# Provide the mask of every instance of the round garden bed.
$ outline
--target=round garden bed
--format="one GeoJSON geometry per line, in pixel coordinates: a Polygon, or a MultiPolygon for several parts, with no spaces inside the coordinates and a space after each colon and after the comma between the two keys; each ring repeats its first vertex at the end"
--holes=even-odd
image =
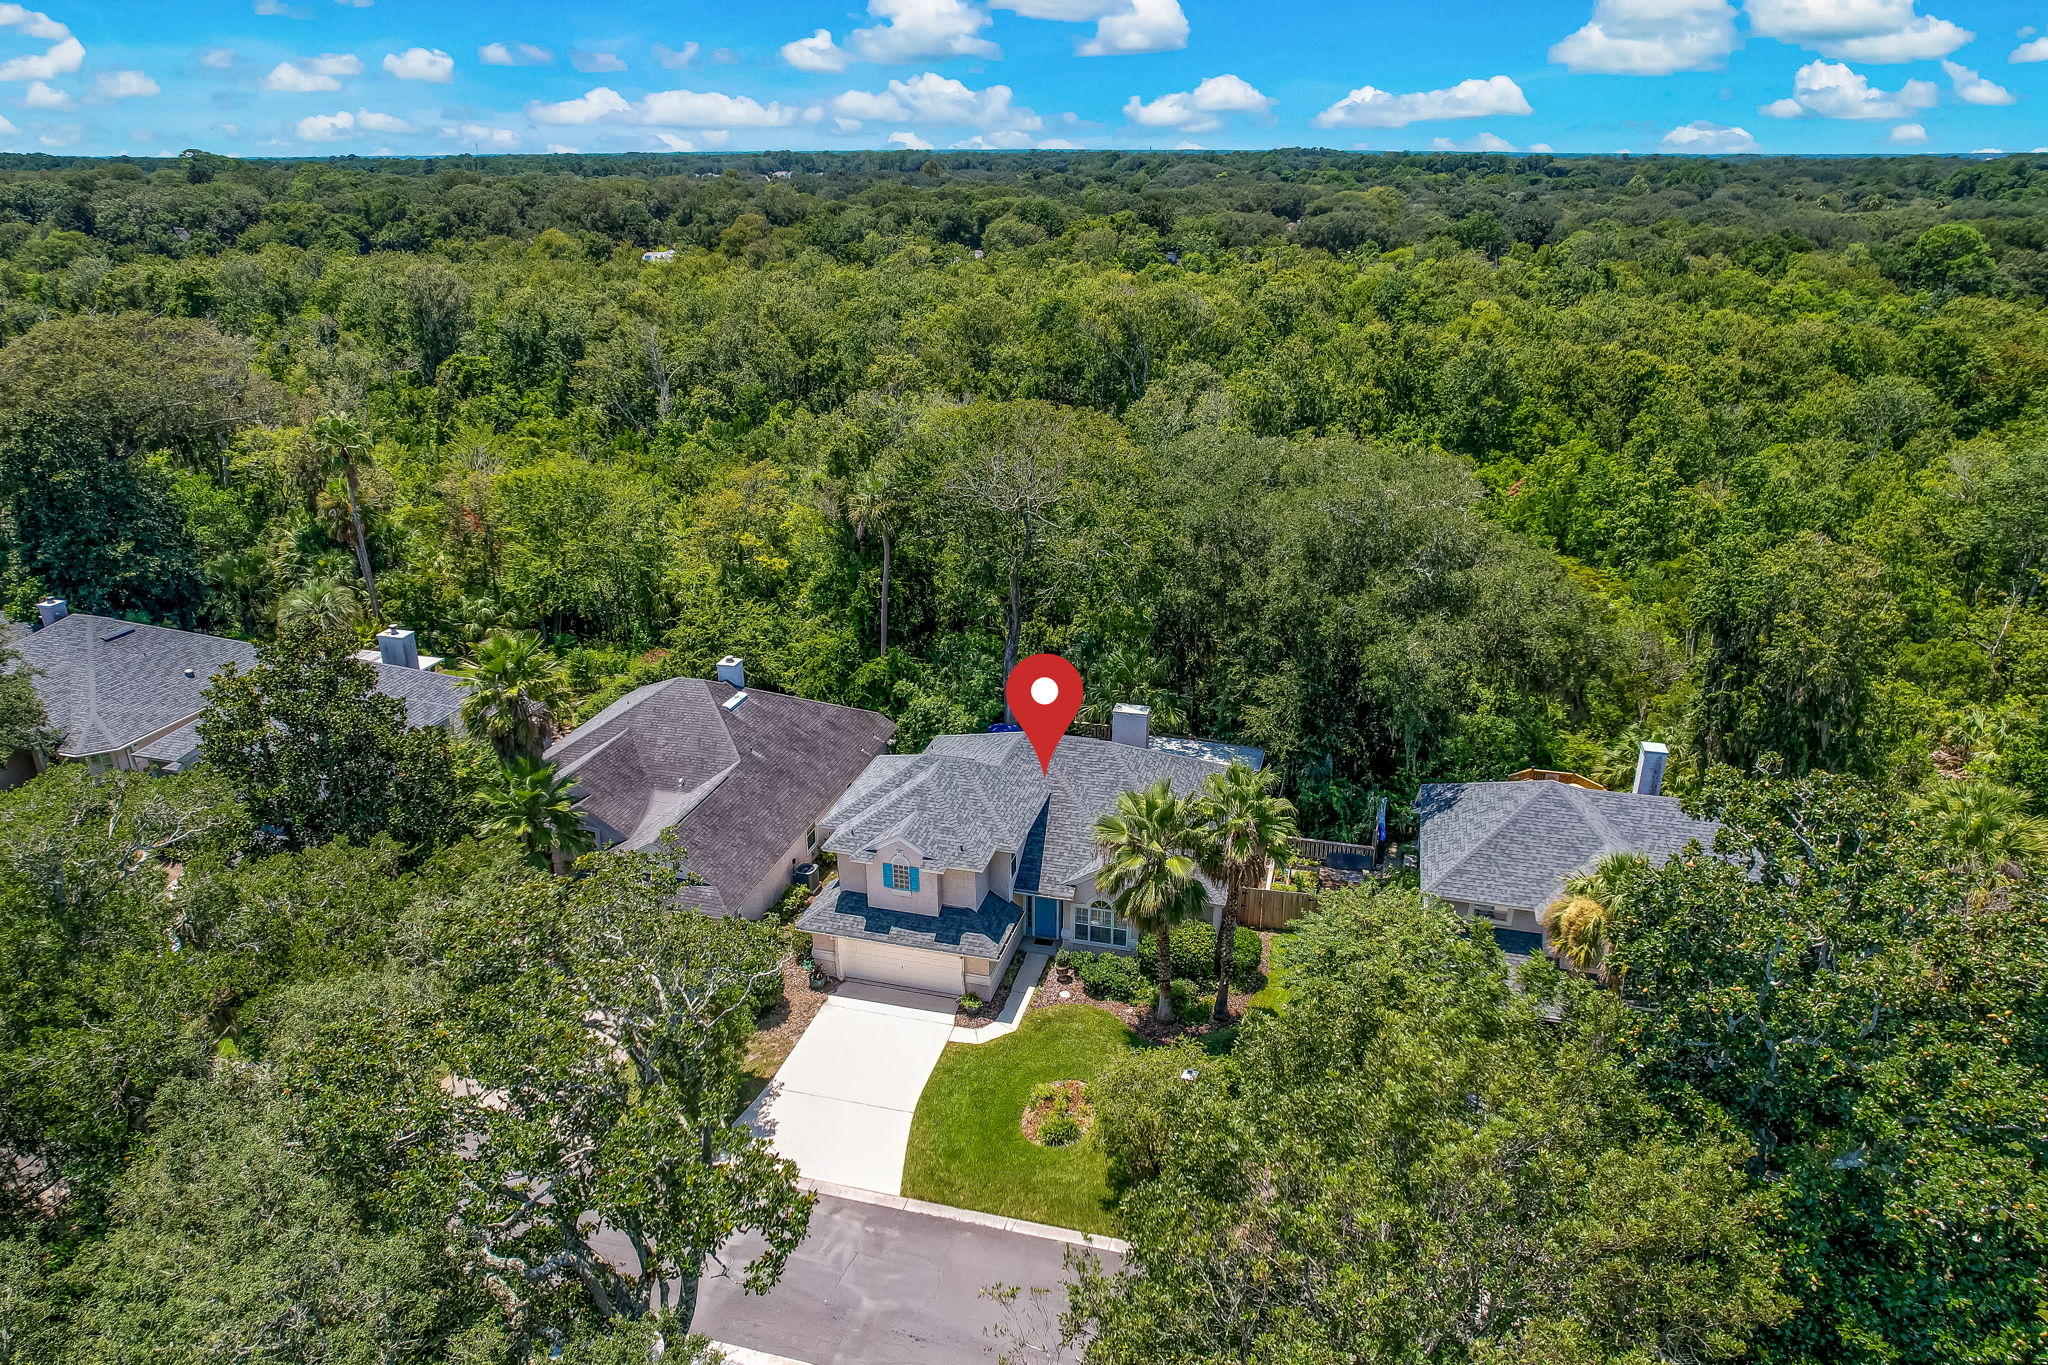
{"type": "Polygon", "coordinates": [[[1093,1125],[1094,1113],[1087,1099],[1085,1084],[1078,1080],[1063,1080],[1039,1084],[1033,1088],[1020,1120],[1021,1129],[1028,1140],[1042,1147],[1069,1147],[1079,1141],[1093,1125]]]}

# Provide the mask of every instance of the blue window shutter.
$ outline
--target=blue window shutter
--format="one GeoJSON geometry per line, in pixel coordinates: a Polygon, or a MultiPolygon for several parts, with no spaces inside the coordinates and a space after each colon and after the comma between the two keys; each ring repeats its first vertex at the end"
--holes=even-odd
{"type": "Polygon", "coordinates": [[[894,879],[895,866],[885,862],[883,868],[883,883],[885,888],[893,889],[895,884],[894,879]]]}
{"type": "Polygon", "coordinates": [[[920,883],[920,869],[914,865],[909,868],[910,876],[910,885],[908,889],[913,892],[918,892],[920,883]]]}

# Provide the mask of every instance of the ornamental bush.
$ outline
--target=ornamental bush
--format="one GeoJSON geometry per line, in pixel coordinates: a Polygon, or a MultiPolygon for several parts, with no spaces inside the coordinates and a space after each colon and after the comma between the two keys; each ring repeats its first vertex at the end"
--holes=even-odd
{"type": "MultiPolygon", "coordinates": [[[[1201,922],[1189,922],[1172,927],[1169,940],[1175,977],[1213,984],[1216,935],[1215,927],[1201,922]]],[[[1261,941],[1256,931],[1238,925],[1234,940],[1233,982],[1240,986],[1250,987],[1257,982],[1262,953],[1261,941]]]]}
{"type": "Polygon", "coordinates": [[[1089,993],[1100,999],[1130,1000],[1140,993],[1150,989],[1144,973],[1135,959],[1121,953],[1075,953],[1073,966],[1089,993]]]}

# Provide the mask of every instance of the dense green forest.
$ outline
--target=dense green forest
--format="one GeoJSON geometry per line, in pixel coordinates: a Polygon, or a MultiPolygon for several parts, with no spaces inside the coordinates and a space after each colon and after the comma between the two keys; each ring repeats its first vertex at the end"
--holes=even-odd
{"type": "Polygon", "coordinates": [[[1374,794],[1538,764],[1616,777],[1639,733],[1685,742],[1700,760],[1786,762],[1918,781],[1943,764],[2042,790],[2048,642],[2036,597],[2048,534],[2048,468],[2039,452],[2048,165],[2035,160],[1716,161],[1331,154],[520,158],[426,162],[235,162],[194,152],[169,164],[13,158],[0,168],[0,411],[6,414],[7,601],[20,617],[39,594],[265,639],[282,616],[368,624],[340,461],[312,432],[324,414],[350,418],[379,611],[455,658],[498,625],[542,630],[586,699],[739,651],[762,684],[891,712],[907,745],[997,718],[1005,652],[1064,651],[1105,699],[1150,698],[1187,730],[1266,746],[1317,833],[1357,833],[1374,794]]]}
{"type": "MultiPolygon", "coordinates": [[[[772,1282],[809,1216],[791,1168],[734,1128],[745,1038],[795,944],[784,930],[672,914],[660,856],[603,857],[548,875],[549,791],[528,732],[490,734],[523,789],[499,793],[481,745],[414,731],[348,654],[382,621],[416,627],[428,652],[546,680],[565,716],[738,652],[755,684],[888,712],[901,749],[997,720],[1006,661],[1055,649],[1082,668],[1092,706],[1148,701],[1158,728],[1262,745],[1307,834],[1368,836],[1382,794],[1405,835],[1417,783],[1561,767],[1625,786],[1642,738],[1673,744],[1675,788],[1727,826],[1726,854],[1615,872],[1586,981],[1533,964],[1514,981],[1495,947],[1402,889],[1334,895],[1290,937],[1289,1001],[1181,1082],[1188,1053],[1135,1049],[1100,1119],[1132,1255],[1122,1274],[1078,1273],[1067,1329],[1094,1362],[2006,1362],[2048,1351],[2048,902],[2048,325],[2048,159],[1725,160],[1278,153],[594,156],[242,162],[196,152],[165,162],[0,155],[0,608],[27,621],[38,599],[251,638],[262,663],[213,689],[203,765],[168,779],[58,767],[0,802],[0,1361],[605,1362],[688,1359],[689,1296],[728,1232],[764,1232],[754,1282],[772,1282]],[[659,1262],[680,1297],[607,1264],[576,1219],[535,1214],[536,1170],[659,1262]]],[[[34,733],[34,698],[0,669],[0,741],[34,733]]]]}

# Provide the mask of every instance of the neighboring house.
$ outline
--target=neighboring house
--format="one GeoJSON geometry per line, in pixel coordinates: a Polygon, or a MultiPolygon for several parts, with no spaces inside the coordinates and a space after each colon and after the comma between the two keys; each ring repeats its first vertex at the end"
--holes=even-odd
{"type": "Polygon", "coordinates": [[[815,860],[818,820],[870,761],[885,750],[896,727],[877,713],[746,687],[743,661],[729,657],[718,664],[718,680],[679,678],[642,686],[624,696],[548,748],[546,760],[574,779],[575,806],[602,846],[634,850],[650,849],[672,828],[704,885],[685,888],[682,899],[709,912],[758,919],[790,886],[794,869],[815,860]]]}
{"type": "Polygon", "coordinates": [[[1149,737],[1145,707],[1118,707],[1110,742],[1066,735],[1044,773],[1025,734],[1013,732],[940,736],[921,754],[877,757],[820,824],[824,848],[838,856],[838,872],[797,923],[813,936],[813,959],[831,975],[942,992],[990,996],[1022,942],[1135,951],[1135,932],[1094,885],[1102,860],[1092,833],[1097,818],[1113,811],[1119,796],[1166,780],[1182,796],[1234,761],[1260,766],[1261,751],[1207,742],[1149,737]]]}
{"type": "Polygon", "coordinates": [[[1491,924],[1504,947],[1513,952],[1541,951],[1544,910],[1562,894],[1564,879],[1610,853],[1636,853],[1659,863],[1695,842],[1711,850],[1719,825],[1685,816],[1676,799],[1660,795],[1664,755],[1662,745],[1646,745],[1634,792],[1613,792],[1572,774],[1549,774],[1492,782],[1424,785],[1418,797],[1421,890],[1444,900],[1462,915],[1491,924]]]}
{"type": "MultiPolygon", "coordinates": [[[[246,670],[256,664],[256,649],[243,641],[71,611],[60,598],[38,604],[42,622],[34,631],[16,627],[12,642],[32,676],[54,732],[61,736],[54,754],[13,754],[0,772],[0,785],[15,785],[40,771],[50,760],[79,761],[100,768],[176,772],[198,758],[197,722],[213,675],[230,662],[246,670]]],[[[463,694],[447,675],[378,661],[378,690],[405,702],[410,726],[454,725],[463,694]]],[[[410,645],[412,633],[394,627],[379,635],[380,649],[410,645]]]]}

